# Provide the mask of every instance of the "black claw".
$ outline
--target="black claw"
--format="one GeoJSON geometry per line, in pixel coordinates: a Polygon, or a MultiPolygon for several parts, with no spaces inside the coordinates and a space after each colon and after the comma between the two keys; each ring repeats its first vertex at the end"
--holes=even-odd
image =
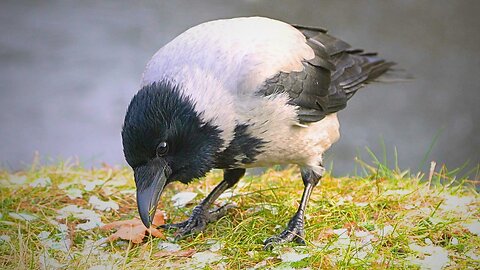
{"type": "Polygon", "coordinates": [[[301,245],[305,245],[304,234],[304,224],[303,219],[299,215],[295,215],[290,221],[286,229],[278,235],[268,238],[264,243],[264,250],[270,250],[276,245],[282,244],[294,241],[301,245]]]}
{"type": "Polygon", "coordinates": [[[209,214],[209,222],[213,222],[217,221],[221,218],[226,215],[228,210],[235,207],[235,205],[233,204],[225,204],[225,205],[210,211],[209,214]]]}
{"type": "Polygon", "coordinates": [[[183,222],[171,224],[164,224],[159,226],[159,227],[167,230],[178,229],[183,227],[186,226],[187,222],[188,221],[183,221],[183,222]]]}
{"type": "Polygon", "coordinates": [[[228,204],[211,211],[206,211],[202,205],[199,205],[194,208],[190,217],[185,221],[179,223],[171,224],[165,224],[160,226],[160,227],[168,230],[175,229],[177,230],[175,240],[179,240],[184,238],[190,235],[202,232],[205,228],[208,223],[216,221],[222,217],[228,212],[226,211],[234,206],[230,204],[228,204]]]}

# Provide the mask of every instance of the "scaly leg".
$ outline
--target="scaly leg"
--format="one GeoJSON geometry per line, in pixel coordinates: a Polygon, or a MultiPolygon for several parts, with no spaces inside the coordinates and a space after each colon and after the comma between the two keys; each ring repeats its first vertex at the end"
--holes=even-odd
{"type": "Polygon", "coordinates": [[[182,238],[188,235],[198,233],[204,230],[208,223],[216,221],[226,214],[229,206],[223,206],[213,211],[209,211],[209,209],[215,200],[226,190],[234,186],[241,178],[245,173],[245,169],[228,169],[224,171],[224,178],[202,202],[194,208],[190,217],[186,221],[174,224],[166,224],[161,226],[162,228],[169,229],[178,229],[176,239],[182,238]]]}
{"type": "Polygon", "coordinates": [[[312,192],[313,188],[317,185],[320,180],[324,170],[322,166],[314,167],[302,168],[301,171],[302,178],[304,185],[304,191],[301,200],[300,205],[296,213],[290,220],[288,224],[286,229],[278,235],[273,236],[267,239],[264,243],[264,249],[271,249],[274,245],[279,244],[295,241],[300,244],[305,244],[304,237],[305,234],[304,229],[304,216],[308,201],[312,192]]]}

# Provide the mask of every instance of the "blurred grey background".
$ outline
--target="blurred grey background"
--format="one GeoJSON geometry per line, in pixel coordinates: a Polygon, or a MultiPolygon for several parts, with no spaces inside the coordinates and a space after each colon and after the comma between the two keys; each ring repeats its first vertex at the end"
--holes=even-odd
{"type": "Polygon", "coordinates": [[[45,162],[76,156],[88,166],[106,162],[112,164],[125,164],[122,152],[120,132],[125,111],[130,99],[137,91],[142,71],[150,56],[164,44],[189,27],[208,20],[240,16],[262,15],[292,23],[325,27],[332,34],[342,38],[353,46],[379,52],[383,57],[398,62],[400,67],[416,77],[408,83],[376,84],[360,91],[349,103],[348,108],[340,113],[342,137],[329,153],[327,161],[333,161],[335,175],[353,174],[355,166],[354,156],[360,155],[369,162],[365,146],[382,156],[382,140],[390,158],[397,147],[400,167],[417,171],[431,144],[436,141],[426,164],[432,159],[453,169],[469,161],[469,168],[479,165],[480,135],[479,119],[480,113],[480,1],[418,1],[408,0],[386,1],[381,0],[371,1],[257,1],[253,0],[165,1],[67,1],[2,1],[0,8],[0,166],[12,171],[29,165],[37,149],[45,162]]]}

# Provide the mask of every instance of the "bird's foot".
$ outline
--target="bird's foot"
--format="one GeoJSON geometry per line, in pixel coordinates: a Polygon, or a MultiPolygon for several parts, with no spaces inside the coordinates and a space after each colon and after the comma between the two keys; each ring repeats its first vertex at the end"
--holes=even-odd
{"type": "Polygon", "coordinates": [[[198,233],[203,231],[208,223],[217,221],[226,214],[228,209],[232,208],[235,205],[227,204],[217,208],[210,211],[206,209],[203,205],[198,205],[194,208],[190,217],[185,221],[179,223],[171,224],[165,224],[160,226],[160,227],[168,230],[173,229],[177,229],[175,239],[178,240],[184,238],[189,235],[198,233]]]}
{"type": "Polygon", "coordinates": [[[277,245],[294,241],[301,245],[305,245],[304,234],[305,236],[304,229],[304,221],[302,215],[296,214],[289,222],[285,230],[279,234],[271,237],[264,241],[264,250],[270,250],[276,245],[277,245]]]}

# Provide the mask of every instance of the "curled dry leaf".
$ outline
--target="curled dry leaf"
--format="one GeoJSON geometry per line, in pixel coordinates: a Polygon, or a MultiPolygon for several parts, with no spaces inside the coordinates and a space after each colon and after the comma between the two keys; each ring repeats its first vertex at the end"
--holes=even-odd
{"type": "Polygon", "coordinates": [[[189,249],[185,250],[171,251],[163,250],[158,252],[153,255],[156,257],[177,257],[175,258],[184,257],[191,257],[197,252],[193,249],[189,249]]]}
{"type": "Polygon", "coordinates": [[[130,241],[134,243],[141,243],[146,235],[146,232],[155,237],[160,238],[165,238],[162,232],[155,228],[165,223],[164,214],[162,211],[157,211],[152,222],[153,226],[146,228],[140,220],[136,218],[129,220],[111,222],[101,227],[101,229],[105,230],[118,229],[115,233],[111,235],[107,238],[109,241],[113,241],[119,238],[130,241]]]}

